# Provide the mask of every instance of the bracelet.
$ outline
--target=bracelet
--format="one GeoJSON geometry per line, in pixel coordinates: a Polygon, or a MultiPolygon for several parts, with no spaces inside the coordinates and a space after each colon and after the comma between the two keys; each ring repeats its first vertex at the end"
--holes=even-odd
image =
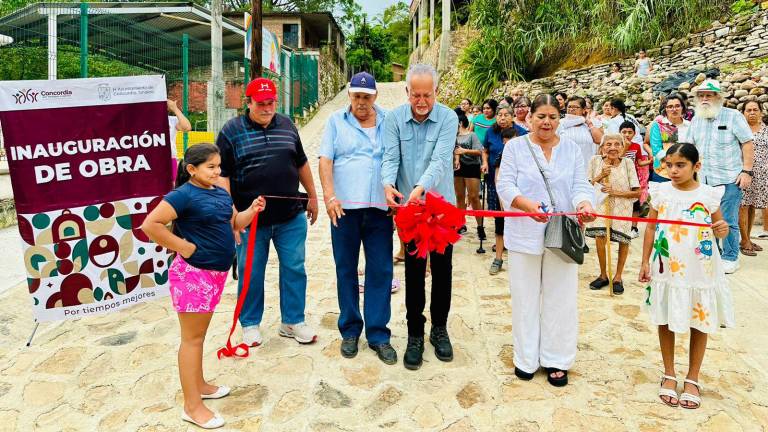
{"type": "Polygon", "coordinates": [[[337,199],[336,196],[333,196],[329,198],[328,201],[329,204],[337,199]]]}
{"type": "Polygon", "coordinates": [[[750,176],[750,177],[754,177],[754,171],[750,170],[741,170],[741,173],[744,173],[750,176]]]}

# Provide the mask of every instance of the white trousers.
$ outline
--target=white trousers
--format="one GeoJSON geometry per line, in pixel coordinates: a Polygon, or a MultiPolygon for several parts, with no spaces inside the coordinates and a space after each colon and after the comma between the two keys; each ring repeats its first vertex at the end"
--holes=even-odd
{"type": "Polygon", "coordinates": [[[517,368],[532,374],[541,367],[548,367],[566,370],[571,368],[576,357],[578,328],[577,302],[578,264],[568,263],[550,251],[546,249],[543,255],[524,254],[510,251],[508,257],[508,272],[510,276],[510,283],[514,352],[514,363],[517,368]]]}

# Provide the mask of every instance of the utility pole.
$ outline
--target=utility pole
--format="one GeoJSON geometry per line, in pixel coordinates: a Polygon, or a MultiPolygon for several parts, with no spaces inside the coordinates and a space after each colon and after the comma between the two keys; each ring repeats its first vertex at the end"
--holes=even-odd
{"type": "Polygon", "coordinates": [[[262,0],[251,0],[252,32],[251,58],[250,62],[251,66],[250,72],[251,76],[251,80],[262,76],[262,27],[263,23],[262,8],[262,0]]]}
{"type": "Polygon", "coordinates": [[[208,84],[208,131],[217,136],[223,125],[224,121],[224,98],[225,94],[222,69],[223,68],[222,23],[222,0],[211,0],[211,80],[208,84]]]}

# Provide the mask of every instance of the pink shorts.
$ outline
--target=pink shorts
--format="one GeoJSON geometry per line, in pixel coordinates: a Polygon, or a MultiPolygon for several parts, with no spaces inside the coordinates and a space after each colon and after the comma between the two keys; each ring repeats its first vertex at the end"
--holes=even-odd
{"type": "Polygon", "coordinates": [[[229,272],[199,269],[187,263],[182,256],[177,254],[169,269],[170,293],[176,312],[212,313],[220,300],[226,280],[229,272]]]}

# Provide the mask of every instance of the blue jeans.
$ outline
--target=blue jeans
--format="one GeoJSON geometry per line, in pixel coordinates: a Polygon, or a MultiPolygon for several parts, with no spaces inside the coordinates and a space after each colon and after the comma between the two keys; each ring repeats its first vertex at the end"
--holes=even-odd
{"type": "Polygon", "coordinates": [[[392,217],[387,215],[387,211],[374,208],[345,210],[345,215],[337,220],[338,227],[331,226],[332,247],[336,266],[337,290],[340,313],[337,326],[343,338],[359,337],[365,325],[366,338],[369,344],[376,345],[390,342],[391,331],[387,327],[391,314],[391,286],[393,274],[393,265],[392,256],[393,244],[392,217]],[[363,318],[360,313],[357,269],[361,242],[363,246],[365,257],[365,291],[363,301],[363,318]]]}
{"type": "Polygon", "coordinates": [[[737,261],[740,249],[739,211],[743,195],[743,191],[734,183],[725,184],[725,192],[721,200],[721,204],[720,208],[724,219],[729,225],[729,234],[722,241],[722,259],[726,261],[737,261]]]}
{"type": "MultiPolygon", "coordinates": [[[[305,245],[307,234],[307,221],[303,212],[292,219],[283,223],[257,227],[249,288],[239,319],[242,327],[260,325],[264,310],[264,288],[265,270],[269,253],[270,240],[273,242],[278,255],[279,267],[279,283],[281,322],[285,324],[297,324],[305,321],[304,311],[305,307],[307,278],[305,270],[305,245]]],[[[238,270],[239,274],[238,285],[238,294],[242,291],[248,244],[249,229],[240,235],[242,242],[237,248],[238,270]]]]}

